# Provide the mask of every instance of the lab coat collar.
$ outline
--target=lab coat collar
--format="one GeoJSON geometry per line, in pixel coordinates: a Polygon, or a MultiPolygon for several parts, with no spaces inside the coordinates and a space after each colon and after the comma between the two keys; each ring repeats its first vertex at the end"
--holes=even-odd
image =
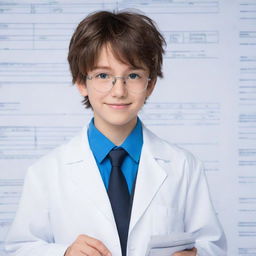
{"type": "MultiPolygon", "coordinates": [[[[80,134],[71,140],[66,147],[64,145],[63,151],[65,162],[67,175],[76,188],[77,192],[81,195],[85,194],[84,198],[89,198],[91,204],[95,206],[104,215],[112,222],[115,228],[115,221],[112,212],[112,210],[105,187],[103,182],[94,157],[89,145],[87,134],[87,126],[85,126],[80,134]]],[[[84,207],[87,207],[86,202],[84,202],[84,207]]]]}
{"type": "Polygon", "coordinates": [[[170,163],[170,160],[163,147],[163,141],[161,140],[144,126],[143,127],[144,144],[142,150],[140,163],[136,181],[136,187],[134,195],[133,202],[131,217],[130,221],[129,234],[131,233],[136,224],[141,218],[167,177],[167,173],[158,162],[170,163]]]}

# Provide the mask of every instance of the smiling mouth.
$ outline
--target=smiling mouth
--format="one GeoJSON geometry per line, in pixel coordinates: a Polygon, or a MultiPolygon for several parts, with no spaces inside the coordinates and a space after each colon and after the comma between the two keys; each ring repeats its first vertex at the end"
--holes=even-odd
{"type": "Polygon", "coordinates": [[[118,109],[123,109],[128,107],[131,103],[108,103],[107,105],[113,108],[118,109]]]}

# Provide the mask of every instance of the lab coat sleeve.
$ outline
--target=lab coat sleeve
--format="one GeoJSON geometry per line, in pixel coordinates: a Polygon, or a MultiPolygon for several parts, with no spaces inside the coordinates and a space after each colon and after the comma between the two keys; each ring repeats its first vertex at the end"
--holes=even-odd
{"type": "Polygon", "coordinates": [[[186,205],[185,216],[184,224],[185,222],[185,231],[190,232],[194,232],[197,234],[196,247],[198,251],[198,256],[226,256],[226,239],[223,231],[219,222],[212,204],[205,175],[202,163],[191,156],[190,160],[187,163],[188,177],[188,187],[186,205]]]}
{"type": "Polygon", "coordinates": [[[48,202],[47,198],[48,196],[46,186],[46,182],[44,182],[44,178],[37,174],[33,168],[30,168],[25,178],[23,190],[21,198],[15,218],[6,239],[5,248],[8,255],[17,256],[63,256],[68,246],[69,245],[58,244],[54,243],[54,238],[51,231],[51,225],[49,215],[48,202]]]}

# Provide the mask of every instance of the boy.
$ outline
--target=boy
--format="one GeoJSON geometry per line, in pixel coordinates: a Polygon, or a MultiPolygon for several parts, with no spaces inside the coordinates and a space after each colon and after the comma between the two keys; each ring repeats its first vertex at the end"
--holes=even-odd
{"type": "Polygon", "coordinates": [[[154,235],[167,235],[173,232],[192,232],[197,233],[195,248],[173,254],[177,256],[186,256],[205,255],[218,256],[225,255],[225,239],[208,195],[208,191],[201,163],[189,153],[162,140],[145,128],[137,116],[139,111],[154,89],[158,77],[162,77],[161,69],[164,40],[151,19],[143,15],[129,12],[114,13],[103,11],[87,16],[78,26],[70,42],[68,59],[73,80],[83,97],[85,106],[92,108],[94,116],[89,125],[77,136],[67,143],[36,162],[27,172],[22,196],[15,220],[8,236],[6,249],[11,255],[22,256],[81,256],[85,255],[144,256],[150,239],[154,235]]]}

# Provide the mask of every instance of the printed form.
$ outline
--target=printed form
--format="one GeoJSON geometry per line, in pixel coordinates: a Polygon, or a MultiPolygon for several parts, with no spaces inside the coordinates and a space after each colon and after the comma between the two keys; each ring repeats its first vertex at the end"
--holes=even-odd
{"type": "Polygon", "coordinates": [[[256,59],[255,51],[256,43],[256,6],[254,0],[158,0],[141,1],[143,0],[59,1],[41,0],[37,1],[21,0],[6,0],[0,2],[0,189],[0,255],[5,256],[3,249],[3,242],[13,219],[22,190],[24,176],[28,167],[40,157],[71,138],[91,119],[92,113],[81,105],[82,99],[72,84],[67,61],[68,44],[75,27],[87,14],[97,10],[109,10],[129,8],[137,8],[154,19],[165,37],[167,45],[164,61],[164,79],[159,79],[155,91],[141,112],[140,117],[147,126],[167,140],[189,150],[204,162],[205,168],[214,205],[228,240],[228,256],[247,256],[256,255],[256,196],[255,192],[256,178],[255,170],[256,166],[256,59]]]}

